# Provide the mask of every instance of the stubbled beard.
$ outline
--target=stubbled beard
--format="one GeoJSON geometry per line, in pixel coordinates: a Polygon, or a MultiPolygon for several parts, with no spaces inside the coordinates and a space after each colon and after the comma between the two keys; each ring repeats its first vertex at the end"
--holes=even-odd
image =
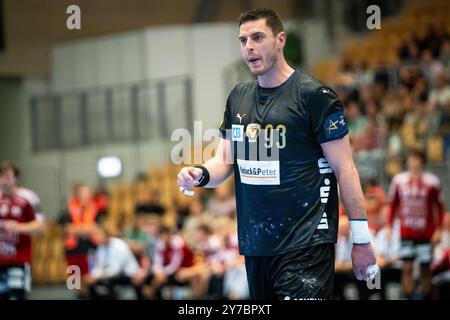
{"type": "MultiPolygon", "coordinates": [[[[270,61],[271,61],[270,67],[264,69],[264,68],[261,71],[252,71],[252,70],[249,65],[251,73],[257,76],[260,76],[265,74],[271,71],[275,65],[278,59],[277,55],[275,54],[270,61]]],[[[264,63],[262,61],[263,67],[264,67],[264,63]]]]}

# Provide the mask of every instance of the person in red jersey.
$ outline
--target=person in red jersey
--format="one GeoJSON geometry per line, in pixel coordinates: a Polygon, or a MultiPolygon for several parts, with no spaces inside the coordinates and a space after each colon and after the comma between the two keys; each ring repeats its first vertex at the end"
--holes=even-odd
{"type": "MultiPolygon", "coordinates": [[[[416,297],[428,298],[431,291],[431,275],[430,264],[432,260],[433,244],[438,243],[440,239],[440,233],[444,212],[444,206],[440,197],[440,183],[439,178],[431,173],[424,171],[426,160],[425,154],[419,151],[411,151],[407,159],[407,171],[394,176],[390,187],[391,201],[388,222],[388,227],[392,226],[395,216],[399,215],[401,231],[401,250],[400,254],[403,261],[402,276],[402,285],[405,298],[412,299],[416,297]],[[413,268],[415,259],[420,265],[421,294],[415,296],[416,285],[413,276],[413,268]]],[[[390,233],[388,228],[388,238],[390,233]]]]}
{"type": "Polygon", "coordinates": [[[20,173],[17,167],[10,161],[0,164],[0,299],[26,299],[26,295],[31,291],[31,275],[30,266],[32,254],[31,247],[31,234],[38,232],[42,229],[42,223],[36,220],[35,212],[30,203],[16,193],[17,187],[17,181],[20,173]]]}
{"type": "Polygon", "coordinates": [[[144,287],[143,289],[144,295],[150,298],[162,299],[162,294],[161,290],[164,286],[181,285],[187,285],[189,283],[180,277],[180,271],[186,268],[192,267],[194,264],[194,257],[192,252],[182,237],[173,233],[171,229],[167,227],[162,227],[156,244],[154,260],[151,272],[144,281],[144,287]]]}

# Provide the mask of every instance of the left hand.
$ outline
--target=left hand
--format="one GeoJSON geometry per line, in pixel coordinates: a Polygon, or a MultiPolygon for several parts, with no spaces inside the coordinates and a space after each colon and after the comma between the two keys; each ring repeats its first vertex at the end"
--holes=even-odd
{"type": "Polygon", "coordinates": [[[14,220],[8,220],[4,221],[3,228],[7,231],[5,232],[12,233],[18,233],[20,230],[20,223],[14,220]]]}
{"type": "Polygon", "coordinates": [[[351,256],[352,260],[353,270],[357,279],[360,280],[368,280],[369,276],[368,277],[367,271],[368,267],[373,266],[371,265],[376,265],[377,262],[371,244],[365,244],[363,245],[353,245],[352,250],[351,256]]]}

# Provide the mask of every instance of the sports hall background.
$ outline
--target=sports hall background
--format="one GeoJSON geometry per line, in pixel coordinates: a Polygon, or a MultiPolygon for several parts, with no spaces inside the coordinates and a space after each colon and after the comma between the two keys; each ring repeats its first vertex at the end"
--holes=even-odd
{"type": "MultiPolygon", "coordinates": [[[[194,200],[181,195],[176,188],[176,175],[180,167],[171,163],[172,133],[177,127],[192,130],[195,119],[202,121],[202,130],[218,127],[228,93],[236,82],[252,78],[240,57],[237,21],[239,14],[256,7],[268,7],[276,10],[283,20],[289,38],[285,54],[292,65],[313,74],[334,88],[344,103],[351,133],[355,159],[364,183],[372,180],[387,193],[391,177],[402,170],[405,152],[412,147],[421,148],[428,156],[427,168],[439,176],[443,187],[443,198],[449,208],[450,120],[450,3],[445,0],[402,1],[330,0],[305,1],[287,0],[170,0],[166,1],[132,0],[0,0],[0,160],[13,160],[22,171],[21,183],[39,194],[47,223],[46,234],[33,238],[33,290],[30,298],[71,299],[75,295],[64,286],[67,279],[62,226],[58,223],[76,182],[85,184],[106,201],[105,217],[117,236],[123,237],[133,224],[139,225],[139,205],[159,207],[161,224],[175,228],[195,246],[196,229],[184,225],[190,216],[201,215],[215,235],[234,227],[231,182],[218,191],[201,191],[194,200]],[[106,179],[99,176],[96,163],[103,156],[117,156],[123,164],[120,177],[106,179]],[[67,30],[67,7],[73,3],[81,7],[81,30],[67,30]],[[376,3],[381,9],[381,30],[368,30],[366,7],[376,3]]],[[[400,298],[399,285],[392,284],[389,298],[400,298]]],[[[190,290],[189,286],[178,291],[179,297],[189,297],[190,290]]],[[[123,298],[132,297],[126,288],[121,288],[123,298]]],[[[202,251],[197,248],[195,258],[202,262],[202,251]]],[[[380,211],[388,199],[375,205],[380,211]]],[[[350,284],[350,296],[355,297],[350,284]]]]}

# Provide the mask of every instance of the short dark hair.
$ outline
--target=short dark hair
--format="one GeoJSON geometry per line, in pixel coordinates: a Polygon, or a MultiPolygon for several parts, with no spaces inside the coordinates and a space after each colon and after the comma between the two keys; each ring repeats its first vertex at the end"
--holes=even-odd
{"type": "Polygon", "coordinates": [[[266,20],[266,24],[270,27],[274,35],[276,35],[284,30],[284,28],[280,18],[276,11],[271,9],[263,8],[256,8],[258,9],[251,10],[247,12],[240,15],[239,20],[239,26],[249,21],[254,21],[262,18],[266,20]]]}
{"type": "Polygon", "coordinates": [[[206,234],[209,235],[210,235],[212,234],[212,230],[210,226],[207,224],[204,223],[200,224],[197,228],[197,230],[202,231],[206,234]]]}
{"type": "Polygon", "coordinates": [[[419,149],[410,149],[407,156],[409,157],[411,156],[416,157],[421,159],[423,165],[427,163],[427,158],[426,153],[419,149]]]}
{"type": "Polygon", "coordinates": [[[5,161],[1,163],[0,168],[0,174],[3,174],[10,170],[14,173],[15,178],[19,178],[20,175],[20,171],[16,165],[11,161],[5,161]]]}

